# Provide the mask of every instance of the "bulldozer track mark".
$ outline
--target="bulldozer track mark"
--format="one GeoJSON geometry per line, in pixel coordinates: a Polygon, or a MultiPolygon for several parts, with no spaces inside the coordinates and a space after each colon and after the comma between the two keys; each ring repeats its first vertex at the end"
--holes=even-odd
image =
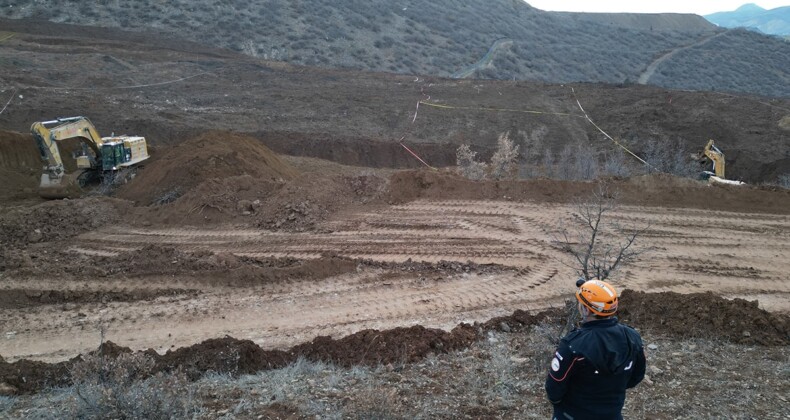
{"type": "MultiPolygon", "coordinates": [[[[330,253],[360,261],[355,272],[320,278],[285,278],[274,281],[249,277],[230,279],[207,272],[173,275],[146,274],[125,276],[123,280],[105,277],[80,281],[80,286],[115,291],[130,288],[199,289],[202,294],[185,300],[148,300],[145,305],[122,302],[111,303],[119,315],[106,338],[138,348],[192,344],[207,338],[227,334],[250,339],[266,348],[282,348],[323,335],[343,335],[365,328],[388,328],[416,322],[427,327],[449,328],[460,322],[499,316],[516,309],[540,309],[560,305],[573,289],[574,271],[562,263],[565,256],[555,243],[554,233],[571,218],[573,206],[528,203],[449,200],[440,202],[418,201],[381,210],[344,215],[345,220],[331,220],[318,227],[321,231],[297,233],[235,228],[139,228],[111,227],[81,235],[72,242],[69,252],[108,258],[154,245],[186,252],[207,251],[257,259],[272,257],[314,261],[330,253]],[[442,269],[439,262],[497,264],[481,270],[442,269]],[[434,263],[433,268],[414,266],[417,262],[434,263]]],[[[611,220],[625,226],[649,227],[640,239],[658,251],[645,254],[612,280],[616,286],[651,291],[699,292],[712,291],[731,297],[758,298],[767,309],[787,310],[788,285],[786,272],[790,269],[790,218],[783,216],[632,207],[613,212],[611,220]]],[[[0,353],[11,358],[38,353],[38,359],[62,359],[93,347],[98,336],[52,308],[42,307],[37,318],[13,328],[21,332],[17,341],[0,341],[0,353]],[[58,322],[37,322],[50,317],[58,322]]],[[[66,288],[59,279],[40,279],[37,288],[66,288]]],[[[100,306],[85,305],[81,310],[91,319],[101,319],[100,306]]],[[[620,231],[609,229],[603,235],[610,238],[620,231]]],[[[26,287],[20,279],[10,287],[26,287]]]]}

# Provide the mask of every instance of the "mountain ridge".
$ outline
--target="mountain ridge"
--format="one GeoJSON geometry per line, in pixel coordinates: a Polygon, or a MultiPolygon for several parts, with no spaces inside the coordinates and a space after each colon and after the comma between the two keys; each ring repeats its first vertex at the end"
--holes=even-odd
{"type": "Polygon", "coordinates": [[[736,28],[741,27],[771,35],[776,35],[785,37],[790,36],[790,6],[785,6],[772,9],[765,9],[753,3],[749,3],[743,5],[734,11],[713,13],[704,17],[714,24],[727,28],[736,28]]]}
{"type": "MultiPolygon", "coordinates": [[[[0,16],[15,19],[35,19],[146,32],[156,30],[211,46],[231,49],[259,58],[301,65],[448,77],[479,62],[497,39],[508,38],[514,42],[500,49],[469,77],[485,79],[522,80],[553,83],[598,82],[613,84],[635,83],[656,59],[681,48],[687,48],[722,30],[695,15],[573,14],[542,11],[518,0],[439,0],[432,2],[405,0],[397,4],[387,0],[267,0],[254,2],[239,0],[205,0],[198,3],[182,0],[163,2],[136,0],[97,3],[68,0],[0,0],[0,16]]],[[[790,47],[782,41],[733,31],[722,36],[719,42],[695,46],[663,62],[648,83],[672,89],[700,89],[774,96],[790,96],[790,47]],[[761,65],[743,73],[741,63],[761,65]],[[726,61],[714,61],[713,55],[726,61]]]]}

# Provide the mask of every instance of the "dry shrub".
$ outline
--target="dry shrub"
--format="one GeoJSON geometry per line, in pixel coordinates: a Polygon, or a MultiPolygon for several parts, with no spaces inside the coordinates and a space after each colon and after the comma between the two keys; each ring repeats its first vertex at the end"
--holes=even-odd
{"type": "Polygon", "coordinates": [[[698,165],[683,148],[682,144],[679,140],[669,141],[650,140],[645,143],[643,151],[643,157],[647,164],[648,172],[654,172],[665,173],[681,177],[696,177],[699,172],[698,165]]]}
{"type": "Polygon", "coordinates": [[[410,418],[402,414],[404,407],[398,395],[398,390],[388,386],[376,380],[374,380],[364,389],[354,396],[355,401],[351,407],[346,407],[345,414],[352,414],[353,418],[374,420],[379,419],[389,419],[410,418]]]}
{"type": "Polygon", "coordinates": [[[464,144],[457,149],[457,165],[463,177],[473,180],[481,180],[485,177],[486,165],[482,162],[476,161],[477,152],[472,151],[468,145],[464,144]]]}
{"type": "Polygon", "coordinates": [[[462,176],[472,180],[481,180],[485,178],[487,171],[492,179],[499,180],[514,174],[519,146],[514,144],[508,132],[500,135],[497,142],[497,149],[492,157],[490,165],[476,160],[477,152],[472,151],[468,145],[464,144],[459,147],[456,154],[457,160],[457,165],[462,176]]]}
{"type": "Polygon", "coordinates": [[[73,398],[72,415],[77,418],[96,419],[113,418],[136,419],[188,418],[198,410],[192,388],[185,374],[181,372],[152,374],[155,364],[153,357],[140,353],[123,353],[114,358],[97,354],[86,356],[72,367],[71,372],[75,397],[73,398]]]}
{"type": "Polygon", "coordinates": [[[512,173],[516,163],[519,154],[518,153],[519,146],[514,144],[514,142],[510,139],[509,132],[500,135],[497,144],[497,149],[492,157],[491,164],[491,177],[497,180],[502,179],[512,173]]]}

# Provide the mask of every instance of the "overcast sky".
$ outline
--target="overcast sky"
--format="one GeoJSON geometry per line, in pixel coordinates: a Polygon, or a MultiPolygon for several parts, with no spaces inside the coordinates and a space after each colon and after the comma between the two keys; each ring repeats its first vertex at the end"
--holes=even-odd
{"type": "Polygon", "coordinates": [[[783,6],[790,6],[790,0],[760,0],[756,1],[742,0],[643,0],[639,1],[627,0],[526,0],[531,6],[548,11],[608,12],[660,13],[692,13],[703,15],[721,11],[731,11],[747,3],[754,3],[766,9],[771,9],[783,6]]]}

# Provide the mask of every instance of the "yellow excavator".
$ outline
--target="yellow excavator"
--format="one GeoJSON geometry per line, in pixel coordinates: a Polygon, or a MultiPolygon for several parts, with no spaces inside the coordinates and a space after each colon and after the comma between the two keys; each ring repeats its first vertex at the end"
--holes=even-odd
{"type": "Polygon", "coordinates": [[[733,185],[745,185],[745,183],[737,180],[729,180],[725,178],[725,157],[723,152],[714,145],[714,140],[710,139],[700,155],[698,156],[700,161],[706,165],[711,164],[711,171],[705,170],[702,174],[702,179],[707,179],[709,183],[733,185]]]}
{"type": "Polygon", "coordinates": [[[725,180],[725,156],[714,144],[714,140],[710,139],[706,145],[700,157],[701,161],[712,164],[711,171],[704,171],[703,176],[707,178],[714,176],[725,180]]]}
{"type": "Polygon", "coordinates": [[[132,167],[149,158],[146,139],[138,136],[123,136],[101,137],[92,123],[85,117],[78,116],[34,123],[30,129],[35,139],[44,164],[39,191],[41,196],[47,198],[58,198],[75,197],[81,195],[85,186],[91,182],[103,180],[113,179],[120,170],[132,167]],[[81,141],[81,148],[73,153],[77,170],[67,174],[58,146],[59,142],[75,138],[81,141]]]}

